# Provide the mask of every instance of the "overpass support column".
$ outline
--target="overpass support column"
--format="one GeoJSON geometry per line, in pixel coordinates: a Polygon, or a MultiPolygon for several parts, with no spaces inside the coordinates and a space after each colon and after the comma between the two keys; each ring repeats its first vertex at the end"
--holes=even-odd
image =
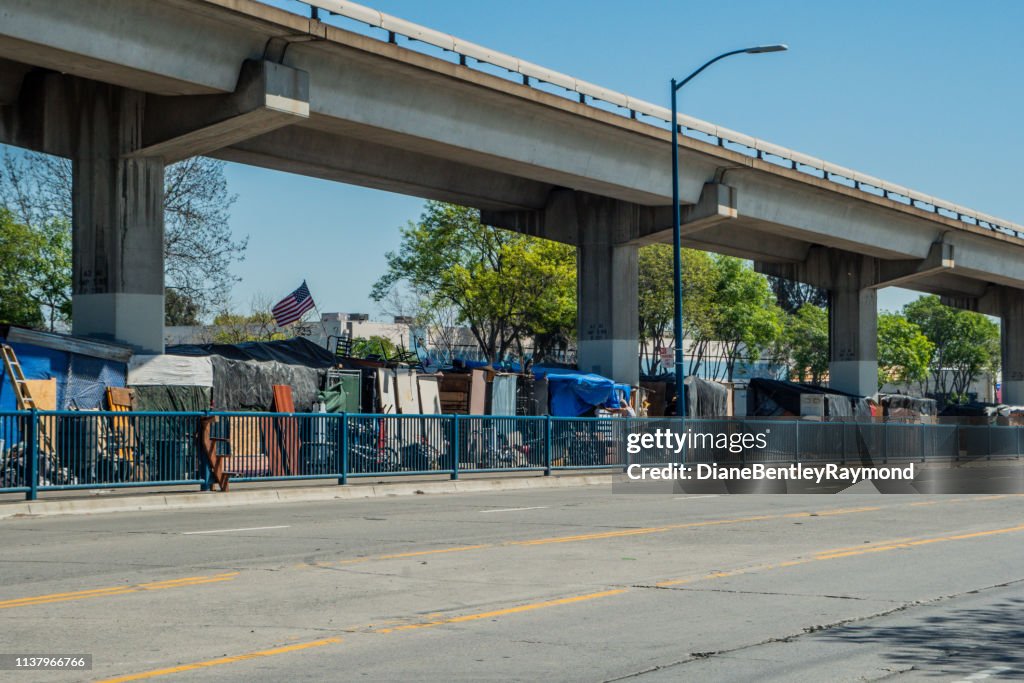
{"type": "Polygon", "coordinates": [[[567,224],[575,229],[577,248],[577,332],[578,366],[582,370],[607,376],[619,382],[635,385],[639,383],[638,246],[623,243],[636,233],[639,220],[639,210],[634,204],[574,191],[571,202],[566,202],[568,191],[561,196],[549,204],[546,220],[547,225],[567,224]]]}
{"type": "Polygon", "coordinates": [[[73,223],[73,334],[128,344],[138,350],[151,353],[163,353],[164,292],[163,239],[164,160],[160,157],[124,156],[136,150],[141,141],[145,94],[94,82],[66,79],[61,90],[70,122],[68,141],[73,170],[72,201],[73,223]]]}
{"type": "Polygon", "coordinates": [[[830,387],[862,396],[876,393],[878,389],[877,360],[877,290],[871,287],[873,280],[867,271],[873,263],[871,259],[848,252],[830,252],[829,257],[829,313],[830,387]]]}
{"type": "Polygon", "coordinates": [[[1002,389],[1002,402],[1011,405],[1024,405],[1024,291],[1004,287],[1000,293],[1001,343],[1002,389]]]}

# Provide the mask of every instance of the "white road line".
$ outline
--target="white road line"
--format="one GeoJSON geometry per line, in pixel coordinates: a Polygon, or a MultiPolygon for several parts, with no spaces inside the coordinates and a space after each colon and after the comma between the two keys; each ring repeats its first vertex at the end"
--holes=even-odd
{"type": "Polygon", "coordinates": [[[676,500],[692,500],[704,498],[710,498],[719,497],[719,494],[707,494],[705,495],[684,496],[673,498],[676,500]]]}
{"type": "Polygon", "coordinates": [[[198,531],[182,532],[182,535],[213,534],[220,533],[241,532],[245,531],[264,530],[275,529],[290,528],[290,525],[282,525],[280,526],[269,526],[249,528],[226,529],[216,530],[208,530],[198,531]]]}
{"type": "Polygon", "coordinates": [[[522,507],[516,508],[498,509],[494,509],[480,510],[481,513],[488,513],[505,512],[516,511],[529,510],[542,509],[546,509],[550,506],[536,506],[532,507],[522,507]]]}

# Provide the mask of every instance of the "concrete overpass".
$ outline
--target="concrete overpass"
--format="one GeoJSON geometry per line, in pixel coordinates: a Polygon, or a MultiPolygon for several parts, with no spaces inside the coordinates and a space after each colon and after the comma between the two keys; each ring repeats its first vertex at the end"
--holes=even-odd
{"type": "MultiPolygon", "coordinates": [[[[341,0],[313,0],[321,15],[301,16],[248,0],[66,0],[58,6],[39,0],[0,0],[0,142],[71,158],[74,166],[74,333],[116,339],[152,352],[162,348],[163,283],[161,194],[164,165],[197,154],[477,207],[488,224],[574,244],[579,248],[579,349],[581,366],[630,382],[637,378],[637,247],[668,239],[671,222],[670,115],[666,109],[341,0]],[[327,10],[370,27],[379,37],[330,25],[327,10]]],[[[892,284],[938,294],[957,304],[1003,317],[1004,400],[1024,403],[1024,227],[695,119],[681,115],[682,207],[686,246],[751,258],[761,270],[829,288],[833,385],[862,394],[875,390],[876,289],[892,284]]]]}

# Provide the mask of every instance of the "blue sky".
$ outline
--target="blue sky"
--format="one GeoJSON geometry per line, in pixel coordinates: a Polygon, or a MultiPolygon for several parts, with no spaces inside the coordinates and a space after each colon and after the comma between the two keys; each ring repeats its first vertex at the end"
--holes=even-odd
{"type": "MultiPolygon", "coordinates": [[[[1024,3],[1013,0],[865,0],[845,2],[810,0],[631,1],[581,0],[496,2],[374,0],[373,7],[619,91],[668,106],[668,82],[724,50],[764,43],[785,42],[789,53],[735,57],[715,66],[681,91],[683,112],[1016,222],[1024,222],[1024,208],[1016,164],[1024,143],[1018,112],[1024,109],[1019,31],[1024,25],[1024,3]]],[[[246,311],[253,294],[281,297],[306,278],[322,311],[377,312],[367,293],[384,269],[384,252],[398,245],[398,227],[418,217],[423,201],[414,198],[231,164],[228,175],[231,190],[239,195],[231,216],[234,232],[251,236],[246,261],[237,267],[236,306],[246,311]]],[[[879,308],[896,308],[917,295],[890,289],[881,293],[879,308]]],[[[269,2],[305,14],[309,8],[292,0],[269,2]]]]}

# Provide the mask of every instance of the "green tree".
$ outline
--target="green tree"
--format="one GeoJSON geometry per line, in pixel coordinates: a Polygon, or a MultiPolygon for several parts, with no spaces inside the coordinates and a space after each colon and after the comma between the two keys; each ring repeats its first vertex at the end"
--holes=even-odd
{"type": "Polygon", "coordinates": [[[0,322],[36,328],[42,327],[44,323],[39,301],[36,297],[34,275],[41,266],[41,237],[26,225],[16,222],[9,211],[0,208],[0,322]]]}
{"type": "Polygon", "coordinates": [[[984,315],[957,309],[943,305],[938,296],[928,295],[906,305],[903,311],[908,321],[918,326],[935,347],[929,366],[929,373],[921,383],[925,393],[962,400],[972,382],[985,372],[995,372],[1000,365],[999,326],[984,315]]]}
{"type": "Polygon", "coordinates": [[[710,301],[707,324],[695,334],[695,355],[706,357],[712,345],[718,344],[724,366],[720,370],[729,381],[733,379],[736,362],[742,360],[753,361],[776,343],[783,330],[783,314],[765,277],[755,272],[748,262],[734,257],[718,255],[713,258],[715,274],[713,293],[710,301]]]}
{"type": "Polygon", "coordinates": [[[438,308],[453,307],[460,323],[467,325],[486,357],[491,361],[503,359],[513,351],[524,356],[524,344],[542,335],[571,335],[575,325],[575,250],[569,246],[487,227],[479,223],[479,211],[438,202],[428,202],[419,222],[403,228],[399,250],[386,254],[387,270],[374,285],[371,295],[376,302],[386,301],[397,285],[404,282],[415,296],[438,308]]]}
{"type": "Polygon", "coordinates": [[[928,377],[930,363],[936,346],[922,331],[920,327],[907,319],[904,314],[885,312],[878,315],[878,374],[879,388],[888,383],[899,383],[921,382],[928,377]]]}
{"type": "Polygon", "coordinates": [[[388,338],[378,335],[373,335],[368,338],[359,337],[352,339],[352,356],[358,358],[365,358],[369,356],[374,355],[385,357],[389,359],[394,359],[397,354],[397,349],[394,343],[388,338]]]}
{"type": "Polygon", "coordinates": [[[172,288],[166,288],[165,293],[165,325],[172,326],[192,326],[202,324],[199,318],[201,311],[201,306],[187,295],[172,288]]]}
{"type": "MultiPolygon", "coordinates": [[[[668,245],[656,244],[640,248],[638,256],[638,303],[641,367],[653,367],[659,361],[659,348],[667,347],[672,340],[674,315],[673,268],[672,248],[668,245]]],[[[683,311],[683,326],[684,338],[693,339],[698,331],[706,328],[711,320],[709,309],[716,282],[714,264],[711,256],[706,252],[684,249],[682,253],[683,311]]]]}
{"type": "Polygon", "coordinates": [[[820,383],[829,368],[829,345],[828,314],[825,309],[810,303],[804,303],[793,314],[785,316],[783,333],[779,338],[782,344],[784,360],[791,365],[790,375],[795,377],[800,382],[809,381],[815,384],[820,383]]]}

